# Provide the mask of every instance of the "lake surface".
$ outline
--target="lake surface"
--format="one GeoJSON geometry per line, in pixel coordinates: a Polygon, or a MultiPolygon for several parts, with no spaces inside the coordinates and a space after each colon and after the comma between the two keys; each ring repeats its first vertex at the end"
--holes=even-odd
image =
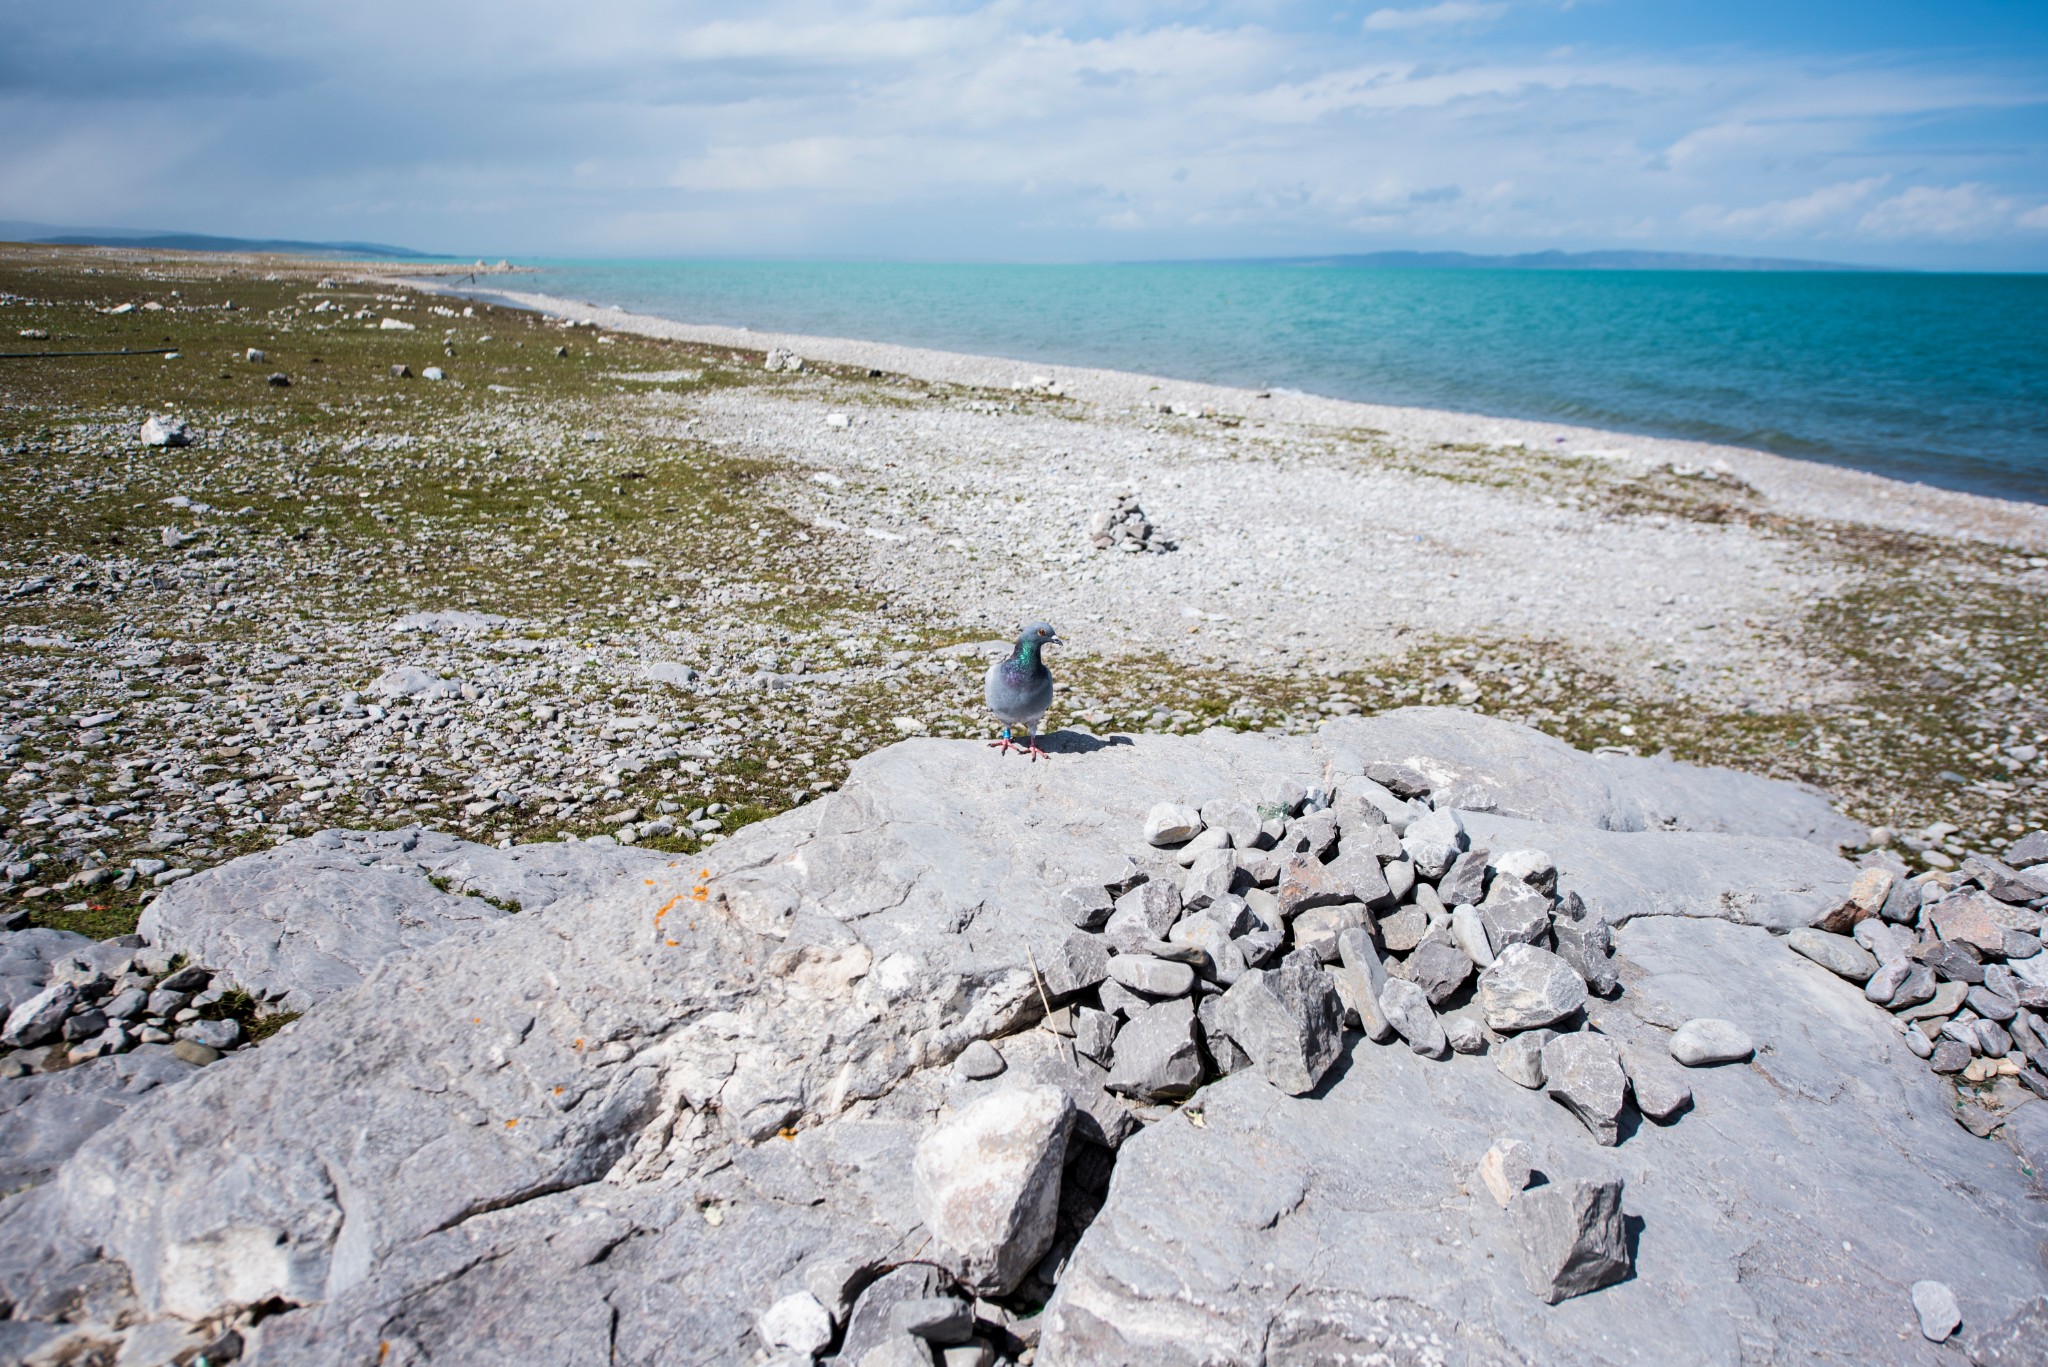
{"type": "Polygon", "coordinates": [[[1443,270],[1212,264],[1029,265],[663,261],[545,263],[518,287],[685,321],[867,339],[1040,362],[1086,365],[1240,386],[1289,388],[1332,397],[1542,420],[1733,444],[1974,492],[2048,503],[2048,276],[1822,272],[1443,270]]]}

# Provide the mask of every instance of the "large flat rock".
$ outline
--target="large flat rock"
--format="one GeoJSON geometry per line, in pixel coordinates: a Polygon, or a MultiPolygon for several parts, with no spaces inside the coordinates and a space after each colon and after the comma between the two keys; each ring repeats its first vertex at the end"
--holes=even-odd
{"type": "Polygon", "coordinates": [[[152,944],[215,970],[236,986],[296,1011],[358,984],[372,966],[391,954],[423,950],[455,931],[614,885],[636,870],[664,865],[665,856],[611,846],[544,844],[498,850],[416,827],[387,832],[328,831],[216,867],[174,884],[147,906],[137,928],[152,944]]]}
{"type": "MultiPolygon", "coordinates": [[[[1138,836],[1152,804],[1254,796],[1275,776],[1326,784],[1369,759],[1420,754],[1420,744],[1365,756],[1352,744],[1217,733],[1196,737],[1054,738],[1052,758],[1034,765],[971,742],[909,741],[862,760],[840,793],[745,830],[693,860],[567,844],[493,852],[430,833],[332,834],[233,864],[160,900],[150,929],[196,960],[306,1011],[283,1033],[156,1094],[94,1134],[45,1186],[0,1207],[0,1293],[19,1317],[107,1325],[199,1320],[276,1297],[301,1308],[266,1319],[250,1345],[254,1363],[358,1362],[471,1362],[612,1360],[621,1363],[745,1360],[753,1314],[801,1282],[805,1259],[910,1257],[920,1243],[907,1161],[921,1124],[951,1099],[949,1062],[972,1040],[1000,1038],[1016,1075],[1067,1087],[1099,1139],[1120,1138],[1131,1117],[1086,1068],[1019,1044],[1041,1011],[1031,969],[1073,931],[1058,902],[1062,887],[1130,853],[1178,873],[1138,836]]],[[[1288,1101],[1245,1076],[1203,1093],[1213,1128],[1248,1144],[1226,1173],[1190,1170],[1187,1183],[1236,1185],[1215,1210],[1251,1209],[1249,1232],[1187,1247],[1208,1275],[1262,1285],[1253,1246],[1294,1217],[1336,1162],[1315,1146],[1341,1129],[1362,1173],[1409,1129],[1467,1170],[1493,1136],[1466,1133],[1477,1098],[1510,1086],[1483,1059],[1434,1064],[1369,1047],[1324,1094],[1288,1101]],[[1409,1113],[1383,1117],[1355,1092],[1380,1075],[1409,1113]],[[1253,1119],[1300,1112],[1300,1134],[1260,1137],[1253,1119]]],[[[1820,851],[1794,838],[1615,829],[1583,785],[1571,802],[1528,803],[1527,816],[1555,856],[1636,869],[1628,932],[1716,910],[1668,880],[1720,879],[1734,909],[1809,892],[1820,851]],[[1690,854],[1733,839],[1749,839],[1741,859],[1690,854]]],[[[1538,788],[1545,737],[1470,717],[1474,783],[1488,745],[1507,746],[1497,789],[1538,788]]],[[[1127,1227],[1136,1248],[1150,1216],[1124,1215],[1121,1173],[1101,1239],[1127,1227]]],[[[1510,1096],[1553,1139],[1570,1120],[1548,1101],[1510,1096]]],[[[1434,1180],[1398,1195],[1422,1212],[1464,1199],[1434,1180]]],[[[1189,1125],[1172,1117],[1135,1141],[1146,1153],[1189,1125]]],[[[1923,1102],[1912,1067],[1902,1062],[1894,1091],[1923,1102]]],[[[1445,716],[1409,714],[1433,738],[1455,730],[1445,716]]],[[[1789,1181],[1808,1160],[1786,1146],[1789,1181]]],[[[1706,956],[1702,972],[1747,972],[1706,956]]],[[[1199,1228],[1236,1229],[1206,1210],[1199,1228]]]]}
{"type": "Polygon", "coordinates": [[[12,1191],[44,1181],[87,1139],[160,1087],[178,1082],[196,1070],[195,1065],[176,1058],[168,1046],[144,1045],[127,1054],[99,1058],[61,1071],[0,1080],[0,1191],[12,1191]]]}
{"type": "MultiPolygon", "coordinates": [[[[1391,1362],[1724,1364],[1734,1362],[1957,1362],[1917,1334],[1908,1288],[1923,1277],[1948,1282],[1973,1326],[1993,1325],[2048,1285],[2039,1256],[2048,1217],[2008,1149],[1973,1138],[1953,1121],[1944,1089],[1853,987],[1801,960],[1763,930],[1709,921],[1645,917],[1617,932],[1625,981],[1699,986],[1761,1045],[1755,1064],[1689,1071],[1696,1106],[1665,1128],[1645,1123],[1605,1150],[1561,1106],[1498,1075],[1489,1057],[1423,1060],[1404,1048],[1356,1043],[1346,1070],[1318,1096],[1291,1099],[1245,1072],[1203,1092],[1204,1126],[1169,1120],[1125,1143],[1109,1201],[1086,1234],[1048,1312],[1041,1363],[1266,1363],[1273,1335],[1319,1342],[1323,1356],[1381,1350],[1391,1362]],[[1515,1276],[1516,1244],[1506,1217],[1473,1175],[1480,1156],[1499,1135],[1532,1139],[1550,1178],[1621,1176],[1637,1254],[1632,1278],[1590,1296],[1546,1306],[1515,1276]]],[[[1660,1042],[1667,1033],[1633,1017],[1628,989],[1599,1022],[1611,1033],[1660,1042]]]]}

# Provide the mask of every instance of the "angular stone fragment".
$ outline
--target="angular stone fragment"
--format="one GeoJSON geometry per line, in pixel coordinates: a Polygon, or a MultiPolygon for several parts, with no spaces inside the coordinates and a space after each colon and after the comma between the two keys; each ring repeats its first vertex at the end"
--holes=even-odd
{"type": "Polygon", "coordinates": [[[1203,1045],[1219,1076],[1228,1076],[1254,1066],[1254,1061],[1231,1037],[1224,1027],[1220,1013],[1223,1001],[1222,995],[1208,995],[1201,999],[1196,1013],[1203,1045]]]}
{"type": "Polygon", "coordinates": [[[1085,1007],[1074,1014],[1074,1046],[1081,1055],[1106,1066],[1110,1061],[1118,1024],[1116,1017],[1110,1013],[1085,1007]]]}
{"type": "Polygon", "coordinates": [[[1121,954],[1108,961],[1108,975],[1127,988],[1147,998],[1160,999],[1183,997],[1192,990],[1196,975],[1189,965],[1144,955],[1121,954]]]}
{"type": "Polygon", "coordinates": [[[4,1029],[0,1031],[0,1043],[9,1048],[28,1048],[54,1040],[61,1032],[66,1018],[78,1004],[80,995],[76,985],[65,981],[51,984],[19,1004],[8,1014],[4,1029]]]}
{"type": "Polygon", "coordinates": [[[1135,1010],[1117,1035],[1114,1061],[1105,1089],[1142,1101],[1180,1100],[1191,1094],[1202,1081],[1202,1066],[1194,1035],[1194,1006],[1188,998],[1180,997],[1135,1010]]]}
{"type": "Polygon", "coordinates": [[[1276,892],[1281,917],[1290,920],[1301,912],[1315,907],[1332,905],[1349,900],[1349,895],[1343,883],[1329,868],[1310,855],[1297,855],[1289,860],[1281,876],[1276,892]]]}
{"type": "Polygon", "coordinates": [[[932,1233],[937,1256],[969,1289],[998,1296],[1010,1292],[1046,1252],[1054,1236],[1062,1171],[1075,1109],[1070,1099],[1056,1086],[1010,1087],[979,1099],[938,1124],[919,1141],[913,1165],[913,1191],[919,1213],[932,1233]]]}
{"type": "Polygon", "coordinates": [[[1626,1098],[1627,1081],[1614,1043],[1604,1036],[1583,1032],[1559,1036],[1545,1045],[1542,1058],[1548,1094],[1576,1115],[1601,1145],[1611,1147],[1619,1142],[1618,1127],[1626,1098]]]}
{"type": "Polygon", "coordinates": [[[1410,766],[1392,762],[1374,762],[1367,767],[1366,776],[1373,782],[1399,797],[1412,799],[1427,796],[1431,790],[1431,782],[1422,772],[1410,766]]]}
{"type": "Polygon", "coordinates": [[[1073,925],[1084,931],[1100,930],[1114,911],[1115,903],[1108,891],[1100,885],[1076,883],[1062,890],[1059,900],[1060,911],[1073,925]]]}
{"type": "Polygon", "coordinates": [[[1329,876],[1338,882],[1348,899],[1376,908],[1393,906],[1395,898],[1379,859],[1371,849],[1347,849],[1326,867],[1329,876]]]}
{"type": "Polygon", "coordinates": [[[1416,1054],[1441,1059],[1448,1051],[1448,1041],[1423,989],[1404,979],[1390,978],[1382,989],[1380,999],[1382,1014],[1416,1054]]]}
{"type": "Polygon", "coordinates": [[[1402,849],[1414,864],[1419,875],[1434,880],[1447,871],[1468,843],[1462,822],[1455,810],[1445,809],[1432,812],[1410,824],[1401,837],[1402,849]]]}
{"type": "Polygon", "coordinates": [[[1952,1290],[1941,1281],[1923,1280],[1913,1284],[1910,1294],[1922,1334],[1929,1342],[1943,1343],[1961,1324],[1961,1311],[1952,1290]]]}
{"type": "Polygon", "coordinates": [[[1673,1065],[1669,1056],[1635,1043],[1626,1043],[1620,1049],[1621,1061],[1638,1108],[1646,1116],[1658,1122],[1669,1122],[1693,1102],[1690,1086],[1681,1071],[1673,1065]]]}
{"type": "Polygon", "coordinates": [[[922,1345],[893,1327],[891,1320],[896,1305],[937,1295],[943,1284],[943,1272],[929,1261],[906,1263],[889,1271],[868,1284],[855,1299],[837,1357],[833,1361],[855,1367],[868,1360],[868,1356],[904,1339],[921,1350],[922,1345]]]}
{"type": "Polygon", "coordinates": [[[1390,897],[1393,905],[1407,901],[1416,886],[1416,877],[1413,862],[1399,857],[1383,864],[1382,870],[1388,883],[1390,897]]]}
{"type": "Polygon", "coordinates": [[[1980,955],[1974,947],[1963,941],[1939,941],[1915,946],[1911,953],[1914,960],[1928,967],[1939,981],[1967,984],[1975,984],[1983,982],[1983,970],[1980,955]]]}
{"type": "Polygon", "coordinates": [[[956,1296],[936,1296],[902,1301],[891,1309],[891,1324],[895,1329],[929,1343],[942,1345],[963,1343],[972,1336],[974,1321],[973,1307],[956,1296]]]}
{"type": "Polygon", "coordinates": [[[1551,923],[1555,952],[1578,972],[1592,993],[1609,998],[1619,990],[1619,977],[1613,963],[1613,944],[1611,930],[1604,921],[1586,913],[1576,894],[1571,894],[1564,901],[1551,923]],[[1580,913],[1576,916],[1565,914],[1574,910],[1580,913]]]}
{"type": "Polygon", "coordinates": [[[1066,937],[1058,946],[1039,952],[1037,964],[1047,992],[1056,1002],[1099,984],[1108,973],[1110,958],[1105,943],[1093,936],[1077,932],[1066,937]]]}
{"type": "Polygon", "coordinates": [[[1791,930],[1786,937],[1788,947],[1840,976],[1861,984],[1876,972],[1878,965],[1876,958],[1848,937],[1807,927],[1791,930]]]}
{"type": "Polygon", "coordinates": [[[1389,953],[1404,954],[1413,950],[1420,942],[1428,927],[1427,916],[1420,907],[1412,904],[1400,908],[1392,915],[1381,918],[1379,924],[1382,942],[1389,953]]]}
{"type": "Polygon", "coordinates": [[[1542,1060],[1542,1050],[1552,1040],[1558,1037],[1558,1032],[1547,1029],[1535,1029],[1509,1038],[1494,1048],[1497,1071],[1517,1084],[1531,1090],[1542,1089],[1546,1081],[1542,1060]]]}
{"type": "Polygon", "coordinates": [[[1381,994],[1388,980],[1384,966],[1368,932],[1361,926],[1342,931],[1338,938],[1339,964],[1332,972],[1333,983],[1342,1006],[1369,1039],[1384,1044],[1394,1037],[1395,1031],[1380,1005],[1381,994]]]}
{"type": "Polygon", "coordinates": [[[1194,838],[1203,828],[1202,817],[1194,808],[1180,804],[1160,803],[1151,808],[1144,825],[1144,837],[1147,843],[1156,847],[1178,846],[1194,838]]]}
{"type": "Polygon", "coordinates": [[[1476,1172],[1483,1185],[1503,1209],[1507,1208],[1515,1197],[1526,1189],[1533,1174],[1533,1147],[1525,1141],[1509,1138],[1496,1140],[1479,1162],[1476,1172]]]}
{"type": "Polygon", "coordinates": [[[1487,1047],[1487,1034],[1484,1026],[1474,1009],[1468,1006],[1439,1018],[1451,1049],[1456,1053],[1470,1055],[1484,1053],[1487,1047]]]}
{"type": "Polygon", "coordinates": [[[1182,904],[1186,909],[1199,910],[1250,886],[1251,882],[1239,867],[1235,853],[1227,849],[1218,849],[1205,852],[1194,860],[1182,884],[1182,904]]]}
{"type": "Polygon", "coordinates": [[[1624,1182],[1616,1177],[1602,1182],[1562,1181],[1524,1191],[1508,1206],[1508,1216],[1521,1246],[1523,1272],[1529,1289],[1548,1305],[1592,1291],[1626,1278],[1632,1268],[1621,1204],[1624,1182]]]}
{"type": "Polygon", "coordinates": [[[1885,868],[1868,868],[1861,871],[1851,886],[1848,896],[1814,923],[1817,928],[1828,933],[1848,934],[1861,922],[1879,915],[1894,883],[1894,875],[1885,868]]]}
{"type": "Polygon", "coordinates": [[[1250,804],[1234,799],[1215,799],[1203,804],[1199,814],[1206,827],[1211,830],[1220,830],[1229,836],[1232,846],[1240,848],[1249,848],[1259,841],[1262,819],[1250,804]]]}
{"type": "Polygon", "coordinates": [[[1483,900],[1486,890],[1489,851],[1483,848],[1472,848],[1459,855],[1450,867],[1438,881],[1437,888],[1440,898],[1447,907],[1477,904],[1483,900]]]}
{"type": "Polygon", "coordinates": [[[1104,928],[1113,945],[1134,936],[1162,940],[1180,916],[1182,908],[1179,890],[1171,882],[1153,879],[1118,898],[1115,910],[1104,928]]]}
{"type": "Polygon", "coordinates": [[[1476,907],[1469,905],[1461,905],[1452,909],[1450,934],[1453,941],[1479,968],[1484,969],[1492,964],[1495,956],[1485,925],[1476,907]]]}
{"type": "Polygon", "coordinates": [[[1986,856],[1974,855],[1963,860],[1961,872],[1978,883],[1988,895],[1999,901],[2014,904],[2023,904],[2048,895],[2048,878],[2017,870],[2003,862],[1986,856]]]}
{"type": "Polygon", "coordinates": [[[1311,812],[1288,823],[1275,848],[1287,857],[1302,856],[1319,861],[1325,859],[1337,843],[1338,829],[1336,818],[1327,812],[1311,812]]]}
{"type": "Polygon", "coordinates": [[[1715,1018],[1697,1018],[1684,1022],[1672,1036],[1668,1048],[1672,1057],[1687,1067],[1704,1067],[1748,1060],[1754,1053],[1754,1045],[1748,1034],[1733,1022],[1715,1018]]]}
{"type": "Polygon", "coordinates": [[[1224,996],[1216,1015],[1225,1032],[1256,1063],[1269,1083],[1292,1095],[1301,1095],[1317,1087],[1342,1052],[1340,1005],[1329,974],[1296,955],[1275,971],[1249,970],[1224,996]]]}
{"type": "Polygon", "coordinates": [[[1528,1030],[1550,1025],[1567,1018],[1583,1008],[1587,999],[1587,985],[1564,959],[1554,953],[1521,943],[1507,945],[1479,979],[1476,998],[1488,1025],[1500,1031],[1528,1030]]]}
{"type": "Polygon", "coordinates": [[[1983,953],[2003,954],[2006,931],[2017,931],[2037,935],[2042,928],[2042,917],[2024,908],[2010,905],[1979,891],[1948,896],[1926,910],[1926,917],[1942,940],[1966,942],[1983,953]]]}
{"type": "Polygon", "coordinates": [[[1355,902],[1346,902],[1305,911],[1295,918],[1292,929],[1297,950],[1323,964],[1334,963],[1338,957],[1337,938],[1344,930],[1367,925],[1367,913],[1363,905],[1355,902]]]}
{"type": "Polygon", "coordinates": [[[1960,1072],[1969,1066],[1972,1059],[1972,1051],[1969,1045],[1950,1038],[1940,1038],[1936,1043],[1928,1062],[1930,1070],[1938,1074],[1948,1074],[1960,1072]]]}
{"type": "Polygon", "coordinates": [[[1546,898],[1512,875],[1502,874],[1496,876],[1485,900],[1479,909],[1497,954],[1512,944],[1546,945],[1550,932],[1552,920],[1550,904],[1546,898]]]}
{"type": "Polygon", "coordinates": [[[1546,852],[1536,849],[1521,849],[1505,852],[1492,860],[1495,872],[1516,877],[1545,897],[1555,896],[1558,873],[1554,861],[1546,852]]]}
{"type": "Polygon", "coordinates": [[[1455,994],[1473,972],[1473,961],[1449,939],[1449,935],[1431,931],[1406,961],[1404,976],[1424,990],[1432,1007],[1439,1006],[1455,994]]]}
{"type": "Polygon", "coordinates": [[[2048,864],[2048,831],[2037,830],[2027,834],[2008,847],[2005,853],[2005,859],[2008,864],[2020,868],[2038,864],[2048,864]]]}
{"type": "Polygon", "coordinates": [[[1900,880],[1894,884],[1880,911],[1882,918],[1888,922],[1908,925],[1917,919],[1923,899],[1923,885],[1909,880],[1900,880]]]}

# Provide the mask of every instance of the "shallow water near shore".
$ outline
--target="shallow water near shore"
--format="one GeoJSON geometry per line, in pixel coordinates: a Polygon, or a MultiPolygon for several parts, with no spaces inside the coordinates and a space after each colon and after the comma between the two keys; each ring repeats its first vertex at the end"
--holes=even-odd
{"type": "Polygon", "coordinates": [[[2048,276],[1806,272],[1399,270],[1263,265],[1016,265],[777,262],[563,262],[544,262],[524,288],[683,321],[875,340],[1039,362],[1094,366],[1239,386],[1291,388],[1336,398],[1542,420],[1749,447],[1959,490],[2040,503],[2048,494],[2048,276]]]}

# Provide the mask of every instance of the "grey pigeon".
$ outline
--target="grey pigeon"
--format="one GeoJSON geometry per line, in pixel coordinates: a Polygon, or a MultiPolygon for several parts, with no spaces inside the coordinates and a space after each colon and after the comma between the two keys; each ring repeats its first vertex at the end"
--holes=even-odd
{"type": "Polygon", "coordinates": [[[991,665],[986,677],[985,702],[990,711],[1005,723],[1002,739],[989,744],[1006,753],[1013,749],[1027,752],[1034,760],[1044,753],[1037,744],[1036,733],[1053,699],[1053,678],[1042,657],[1042,647],[1061,642],[1052,626],[1041,621],[1025,626],[1010,656],[991,665]],[[1012,733],[1019,727],[1027,730],[1027,746],[1015,746],[1012,733]]]}

